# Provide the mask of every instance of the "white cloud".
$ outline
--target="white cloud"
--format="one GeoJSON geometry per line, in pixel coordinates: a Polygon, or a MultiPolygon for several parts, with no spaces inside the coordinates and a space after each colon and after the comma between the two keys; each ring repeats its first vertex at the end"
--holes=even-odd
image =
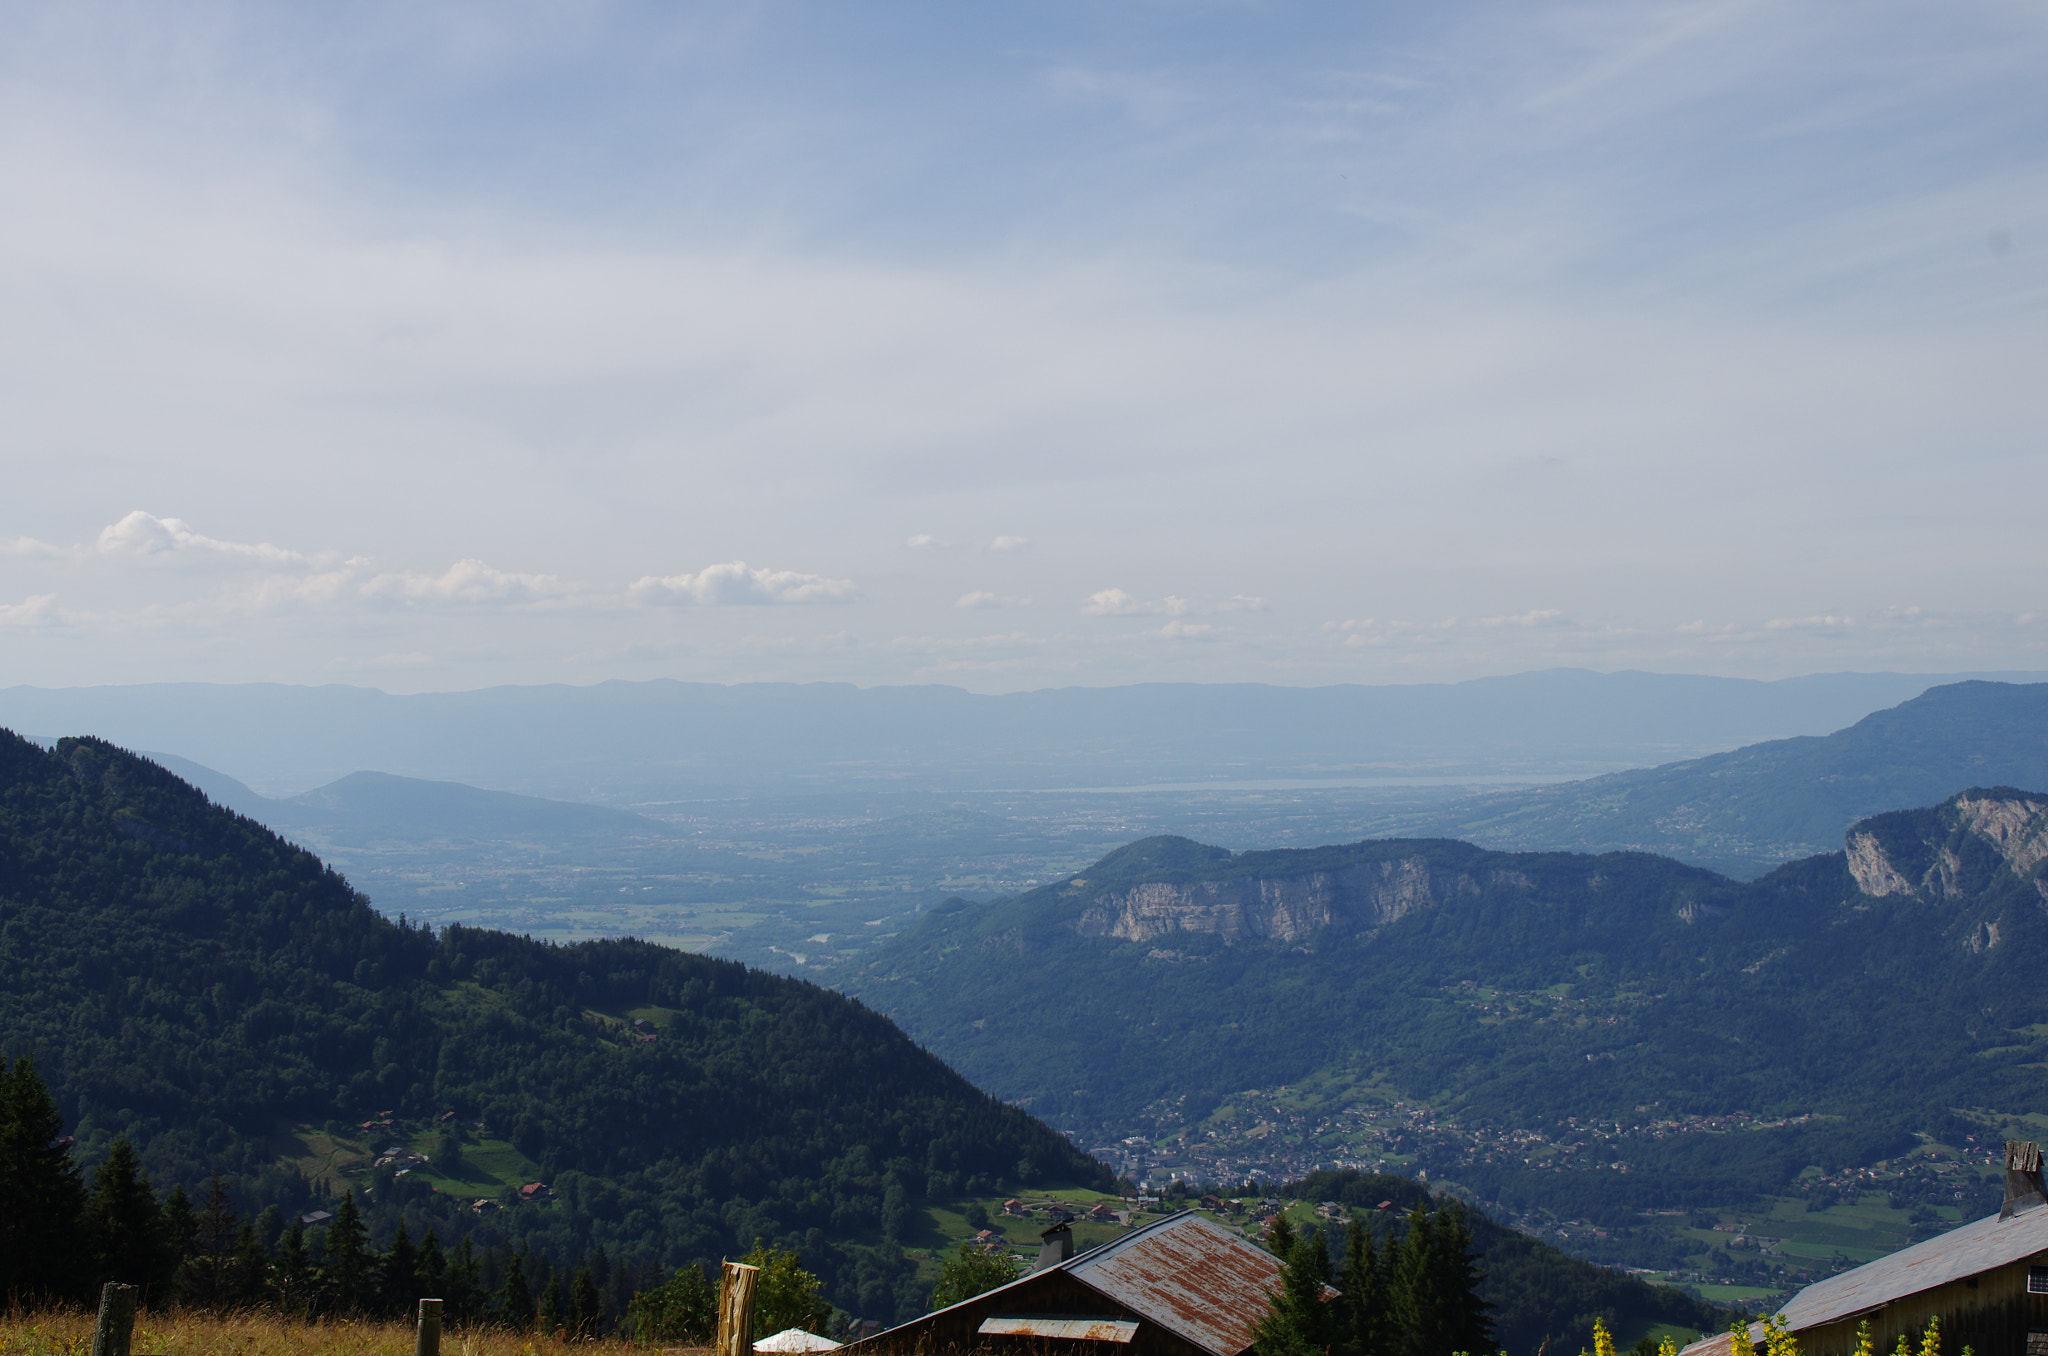
{"type": "Polygon", "coordinates": [[[1852,624],[1852,617],[1828,614],[1796,618],[1775,618],[1765,622],[1765,629],[1772,631],[1838,631],[1846,629],[1852,624]]]}
{"type": "Polygon", "coordinates": [[[1030,538],[1019,536],[998,536],[990,542],[988,550],[997,553],[1004,553],[1020,551],[1030,548],[1033,544],[1030,538]]]}
{"type": "Polygon", "coordinates": [[[976,590],[963,595],[954,602],[955,608],[974,609],[994,609],[1030,606],[1032,601],[1029,597],[1016,597],[1001,595],[988,591],[976,590]]]}
{"type": "Polygon", "coordinates": [[[1329,621],[1322,624],[1322,630],[1344,633],[1349,633],[1369,630],[1377,624],[1374,618],[1365,618],[1342,621],[1329,621]]]}
{"type": "Polygon", "coordinates": [[[1571,622],[1560,609],[1539,609],[1516,615],[1493,616],[1479,619],[1479,625],[1487,627],[1535,627],[1568,626],[1571,622]]]}
{"type": "Polygon", "coordinates": [[[914,534],[905,540],[904,546],[913,549],[926,549],[943,548],[946,544],[939,541],[933,534],[914,534]]]}
{"type": "Polygon", "coordinates": [[[1164,638],[1193,638],[1207,636],[1216,631],[1212,624],[1204,623],[1193,623],[1175,620],[1167,623],[1155,633],[1164,638]]]}
{"type": "Polygon", "coordinates": [[[0,604],[0,627],[30,627],[50,625],[57,621],[55,606],[56,595],[52,592],[29,597],[19,604],[0,604]]]}
{"type": "Polygon", "coordinates": [[[266,543],[241,543],[213,538],[196,533],[185,521],[177,518],[160,518],[137,509],[101,530],[95,546],[102,555],[140,557],[193,553],[211,558],[263,566],[304,566],[310,563],[304,555],[266,543]]]}
{"type": "Polygon", "coordinates": [[[657,603],[690,603],[706,605],[753,605],[851,602],[859,592],[851,580],[787,571],[749,568],[742,560],[709,566],[693,574],[642,577],[629,586],[629,595],[638,600],[657,603]]]}
{"type": "Polygon", "coordinates": [[[25,558],[50,558],[67,554],[63,549],[31,537],[23,536],[0,543],[0,555],[25,558]]]}
{"type": "Polygon", "coordinates": [[[1181,617],[1206,613],[1268,610],[1264,598],[1239,594],[1214,604],[1170,594],[1154,601],[1140,599],[1119,587],[1097,591],[1080,610],[1085,615],[1138,615],[1145,614],[1181,617]]]}
{"type": "Polygon", "coordinates": [[[1146,605],[1123,589],[1114,587],[1098,591],[1091,596],[1081,609],[1082,614],[1101,616],[1138,614],[1149,610],[1146,605]]]}
{"type": "Polygon", "coordinates": [[[364,599],[395,599],[407,602],[442,603],[537,602],[561,597],[576,591],[551,575],[507,572],[474,558],[459,560],[438,576],[413,573],[380,573],[363,582],[358,592],[364,599]]]}

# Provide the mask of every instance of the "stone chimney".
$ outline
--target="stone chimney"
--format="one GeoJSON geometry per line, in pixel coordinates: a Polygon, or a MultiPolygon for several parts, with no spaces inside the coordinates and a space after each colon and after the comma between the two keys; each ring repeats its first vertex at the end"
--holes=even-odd
{"type": "Polygon", "coordinates": [[[2005,1193],[2000,1218],[2005,1219],[2048,1203],[2048,1190],[2044,1190],[2039,1143],[2030,1141],[2007,1141],[2005,1145],[2005,1193]]]}
{"type": "Polygon", "coordinates": [[[1072,1234],[1068,1222],[1062,1221],[1041,1233],[1041,1250],[1034,1271],[1047,1269],[1071,1258],[1074,1254],[1072,1234]]]}

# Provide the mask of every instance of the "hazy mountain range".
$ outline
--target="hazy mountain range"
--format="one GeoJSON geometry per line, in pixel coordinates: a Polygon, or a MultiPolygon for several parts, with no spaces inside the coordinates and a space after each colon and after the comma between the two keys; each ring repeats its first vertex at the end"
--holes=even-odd
{"type": "Polygon", "coordinates": [[[1748,879],[1793,858],[1836,849],[1843,829],[1858,818],[1904,805],[1932,803],[1967,785],[2048,786],[2048,683],[2020,685],[1974,681],[1941,686],[1826,736],[1778,740],[1651,769],[1631,770],[1558,786],[1484,795],[1449,806],[1389,816],[1374,825],[1374,832],[1453,837],[1503,849],[1637,850],[1661,853],[1748,879]]]}
{"type": "Polygon", "coordinates": [[[0,726],[44,738],[86,732],[128,747],[163,750],[218,770],[270,795],[292,795],[363,769],[577,801],[618,804],[694,798],[847,791],[1047,788],[1274,779],[1474,778],[1493,779],[1577,777],[1681,759],[1771,739],[1831,731],[1955,676],[1835,673],[1770,682],[1694,676],[1554,670],[1452,684],[1296,688],[1249,685],[1166,684],[977,695],[956,688],[654,682],[500,688],[403,696],[347,686],[158,684],[60,689],[0,689],[0,726]]]}

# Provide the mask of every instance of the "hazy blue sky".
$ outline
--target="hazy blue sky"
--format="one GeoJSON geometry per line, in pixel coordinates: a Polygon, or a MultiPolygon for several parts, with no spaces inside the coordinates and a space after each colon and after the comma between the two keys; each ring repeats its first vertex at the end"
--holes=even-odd
{"type": "Polygon", "coordinates": [[[955,682],[986,690],[1173,677],[1308,682],[1446,679],[1564,663],[1769,676],[1826,669],[2048,667],[2048,8],[2036,3],[1290,3],[1093,0],[824,3],[62,4],[0,7],[0,683],[282,679],[414,689],[653,676],[955,682]]]}

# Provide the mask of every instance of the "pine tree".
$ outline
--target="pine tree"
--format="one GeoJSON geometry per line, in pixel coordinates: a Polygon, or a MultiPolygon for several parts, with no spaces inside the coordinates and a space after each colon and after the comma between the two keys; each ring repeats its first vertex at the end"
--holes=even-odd
{"type": "Polygon", "coordinates": [[[64,1124],[30,1057],[17,1058],[11,1071],[0,1061],[0,1294],[12,1293],[23,1299],[80,1297],[91,1280],[84,1262],[88,1251],[79,1226],[86,1196],[68,1143],[59,1143],[64,1124]]]}
{"type": "Polygon", "coordinates": [[[393,1238],[380,1270],[381,1310],[388,1316],[404,1317],[413,1311],[420,1295],[418,1269],[418,1257],[402,1217],[395,1227],[393,1238]]]}
{"type": "Polygon", "coordinates": [[[205,1199],[198,1214],[196,1234],[190,1256],[179,1274],[178,1291],[186,1301],[217,1313],[231,1306],[235,1298],[231,1271],[235,1251],[238,1217],[232,1206],[225,1178],[216,1173],[208,1181],[205,1199]]]}
{"type": "Polygon", "coordinates": [[[173,1293],[173,1279],[191,1253],[199,1234],[199,1219],[182,1185],[174,1184],[163,1200],[158,1230],[159,1250],[151,1280],[152,1293],[169,1298],[173,1293]]]}
{"type": "Polygon", "coordinates": [[[474,1252],[472,1239],[465,1235],[448,1270],[448,1279],[443,1291],[446,1304],[455,1317],[467,1321],[481,1316],[483,1293],[479,1272],[479,1264],[474,1252]]]}
{"type": "Polygon", "coordinates": [[[368,1247],[367,1230],[362,1222],[351,1191],[347,1191],[325,1231],[320,1280],[327,1305],[337,1312],[348,1315],[364,1313],[374,1300],[374,1263],[368,1247]]]}
{"type": "Polygon", "coordinates": [[[1399,1247],[1390,1271],[1389,1306],[1397,1330],[1387,1345],[1391,1356],[1442,1356],[1446,1353],[1488,1351],[1493,1347],[1489,1305],[1478,1297],[1479,1274],[1471,1259],[1471,1237],[1461,1205],[1441,1206],[1431,1212],[1418,1205],[1409,1217],[1407,1235],[1399,1247]]]}
{"type": "Polygon", "coordinates": [[[1386,1284],[1381,1253],[1364,1222],[1354,1217],[1349,1223],[1340,1287],[1344,1297],[1342,1309],[1345,1332],[1342,1344],[1349,1356],[1385,1356],[1388,1340],[1386,1306],[1386,1284]]]}
{"type": "Polygon", "coordinates": [[[1283,1210],[1272,1219],[1266,1241],[1268,1249],[1276,1256],[1284,1260],[1290,1255],[1294,1241],[1293,1230],[1283,1210]]]}
{"type": "Polygon", "coordinates": [[[418,1261],[419,1290],[422,1296],[443,1297],[445,1307],[448,1288],[448,1262],[440,1247],[436,1233],[430,1226],[420,1246],[418,1261]]]}
{"type": "Polygon", "coordinates": [[[543,1335],[551,1336],[566,1326],[567,1317],[564,1293],[558,1276],[551,1276],[544,1289],[540,1303],[539,1317],[543,1335]]]}
{"type": "Polygon", "coordinates": [[[233,1307],[242,1308],[257,1304],[263,1296],[268,1278],[269,1262],[254,1224],[245,1219],[240,1226],[229,1268],[229,1298],[233,1307]]]}
{"type": "Polygon", "coordinates": [[[535,1306],[520,1257],[515,1252],[511,1259],[498,1295],[497,1312],[501,1324],[517,1332],[525,1332],[533,1323],[535,1306]]]}
{"type": "Polygon", "coordinates": [[[279,1245],[276,1261],[271,1273],[271,1290],[273,1301],[281,1312],[292,1315],[303,1315],[310,1309],[314,1290],[313,1268],[306,1244],[303,1224],[295,1218],[287,1227],[279,1245]]]}
{"type": "Polygon", "coordinates": [[[569,1325],[571,1337],[578,1339],[594,1338],[600,1332],[602,1316],[599,1284],[592,1266],[587,1261],[576,1269],[570,1292],[569,1325]]]}
{"type": "Polygon", "coordinates": [[[1268,1310],[1253,1330],[1259,1356],[1319,1356],[1335,1345],[1340,1336],[1337,1311],[1324,1295],[1330,1279],[1328,1251],[1320,1233],[1313,1228],[1290,1240],[1290,1248],[1283,1261],[1281,1287],[1272,1297],[1268,1310]]]}
{"type": "Polygon", "coordinates": [[[143,1287],[145,1302],[165,1302],[171,1297],[159,1291],[172,1241],[166,1238],[165,1218],[153,1188],[126,1136],[116,1137],[107,1158],[95,1170],[84,1212],[84,1228],[95,1262],[95,1284],[114,1281],[143,1287]]]}

